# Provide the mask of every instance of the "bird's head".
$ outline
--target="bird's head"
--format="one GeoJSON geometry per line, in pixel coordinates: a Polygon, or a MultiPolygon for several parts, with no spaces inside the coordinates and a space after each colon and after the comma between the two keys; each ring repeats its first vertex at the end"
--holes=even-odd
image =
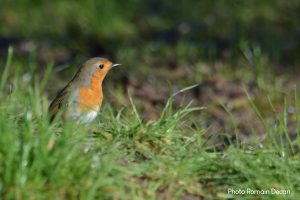
{"type": "Polygon", "coordinates": [[[84,65],[85,70],[89,71],[92,75],[97,76],[101,76],[105,77],[105,76],[111,68],[121,65],[119,64],[115,64],[111,62],[111,61],[105,58],[97,57],[93,58],[92,58],[86,61],[84,65]]]}
{"type": "Polygon", "coordinates": [[[78,77],[82,82],[83,83],[89,84],[91,80],[95,80],[102,81],[105,77],[111,68],[121,65],[119,64],[115,64],[111,62],[111,61],[105,58],[98,57],[94,57],[86,61],[80,70],[79,75],[81,77],[78,77]]]}

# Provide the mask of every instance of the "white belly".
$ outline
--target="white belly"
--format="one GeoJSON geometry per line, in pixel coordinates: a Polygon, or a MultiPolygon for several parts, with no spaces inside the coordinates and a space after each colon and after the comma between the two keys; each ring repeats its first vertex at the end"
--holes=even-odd
{"type": "Polygon", "coordinates": [[[81,124],[81,122],[84,123],[88,123],[94,120],[97,116],[98,112],[96,111],[91,111],[89,112],[80,114],[79,117],[79,119],[78,119],[81,124]]]}
{"type": "Polygon", "coordinates": [[[95,110],[91,111],[82,113],[74,112],[73,111],[72,118],[80,123],[88,123],[94,120],[97,116],[98,112],[97,110],[95,110]]]}

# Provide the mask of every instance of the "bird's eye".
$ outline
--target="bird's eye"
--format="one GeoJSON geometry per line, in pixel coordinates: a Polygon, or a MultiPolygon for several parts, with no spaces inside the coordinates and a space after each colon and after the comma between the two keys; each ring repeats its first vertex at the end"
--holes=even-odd
{"type": "Polygon", "coordinates": [[[99,67],[101,69],[103,69],[104,65],[105,64],[100,64],[99,67]]]}

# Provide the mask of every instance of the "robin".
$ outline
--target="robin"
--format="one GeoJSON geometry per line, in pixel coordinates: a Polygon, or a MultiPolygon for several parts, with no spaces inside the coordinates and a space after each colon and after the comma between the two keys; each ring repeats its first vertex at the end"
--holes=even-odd
{"type": "Polygon", "coordinates": [[[70,117],[81,122],[85,123],[93,121],[96,117],[101,107],[102,101],[103,100],[102,83],[109,70],[114,67],[121,65],[119,64],[114,64],[106,58],[96,57],[88,60],[81,66],[73,78],[68,83],[57,95],[51,103],[49,107],[50,118],[51,122],[60,110],[61,110],[63,118],[70,117]]]}

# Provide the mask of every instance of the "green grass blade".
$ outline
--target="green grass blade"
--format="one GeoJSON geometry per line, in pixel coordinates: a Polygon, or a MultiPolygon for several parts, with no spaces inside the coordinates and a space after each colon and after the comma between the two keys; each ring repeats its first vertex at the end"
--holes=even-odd
{"type": "Polygon", "coordinates": [[[2,72],[0,84],[0,95],[3,95],[5,86],[8,79],[9,72],[9,68],[10,69],[13,57],[13,48],[11,45],[8,49],[8,53],[6,61],[6,63],[2,72]]]}

